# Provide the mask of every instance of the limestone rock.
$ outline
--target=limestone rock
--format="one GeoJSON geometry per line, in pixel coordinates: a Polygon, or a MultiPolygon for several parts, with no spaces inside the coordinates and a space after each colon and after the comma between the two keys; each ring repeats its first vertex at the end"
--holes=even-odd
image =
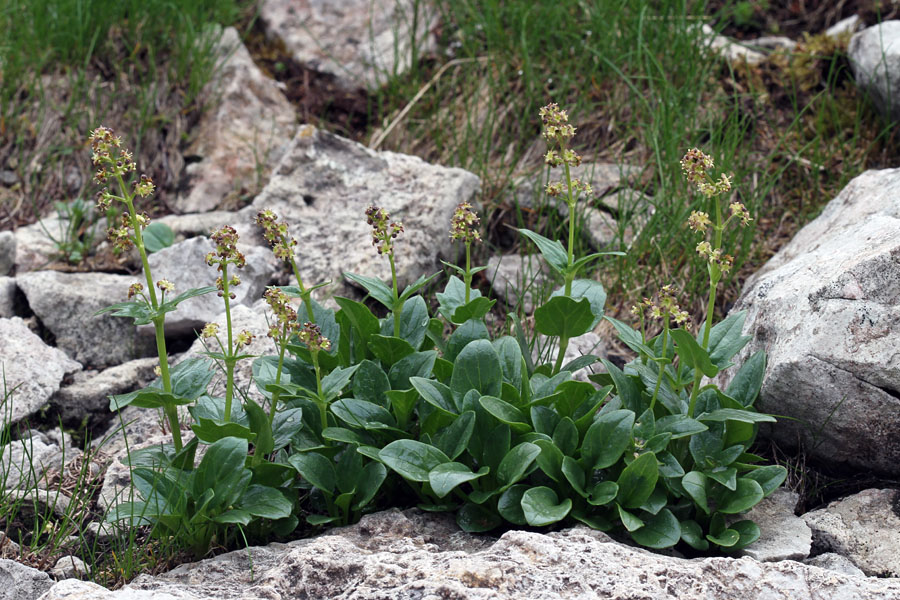
{"type": "Polygon", "coordinates": [[[10,277],[0,276],[0,318],[9,318],[15,316],[16,312],[16,295],[18,288],[16,284],[15,279],[10,277]]]}
{"type": "MultiPolygon", "coordinates": [[[[607,342],[595,332],[589,332],[580,336],[570,339],[566,349],[562,365],[563,368],[570,362],[583,356],[590,355],[604,358],[607,354],[607,342]]],[[[548,338],[539,334],[535,342],[533,359],[537,365],[539,361],[547,362],[554,364],[558,354],[558,338],[548,338]]],[[[574,380],[589,382],[588,375],[606,371],[602,364],[597,362],[592,365],[578,370],[573,373],[574,380]]]]}
{"type": "Polygon", "coordinates": [[[74,556],[68,555],[59,558],[50,572],[51,576],[58,580],[69,578],[76,578],[88,575],[89,569],[82,559],[74,556]]]}
{"type": "MultiPolygon", "coordinates": [[[[833,465],[870,470],[896,476],[900,470],[900,399],[900,357],[895,348],[900,326],[900,169],[864,172],[856,178],[758,272],[749,279],[734,309],[749,311],[743,332],[753,339],[736,358],[738,365],[758,350],[765,350],[768,358],[764,382],[756,407],[761,411],[795,417],[799,421],[783,420],[761,431],[788,448],[801,440],[810,457],[833,465]]],[[[725,384],[738,369],[728,369],[719,383],[725,384]]]]}
{"type": "Polygon", "coordinates": [[[2,231],[0,234],[0,277],[9,275],[15,265],[16,247],[16,238],[14,233],[10,231],[2,231]]]}
{"type": "Polygon", "coordinates": [[[11,560],[5,559],[0,559],[0,600],[33,600],[51,588],[53,582],[46,573],[11,560]]]}
{"type": "Polygon", "coordinates": [[[13,441],[4,446],[0,446],[0,480],[8,490],[26,490],[32,488],[38,484],[45,472],[51,469],[62,469],[64,458],[62,449],[42,436],[36,434],[29,436],[23,436],[23,439],[13,441]]]}
{"type": "Polygon", "coordinates": [[[171,444],[172,440],[170,434],[160,434],[146,438],[141,441],[134,441],[129,436],[127,453],[123,446],[107,466],[102,486],[97,498],[97,503],[100,508],[107,510],[114,505],[139,499],[138,495],[131,488],[130,468],[128,464],[129,453],[150,447],[171,444]]]}
{"type": "Polygon", "coordinates": [[[761,538],[743,550],[742,554],[763,562],[771,562],[783,560],[795,560],[800,561],[808,557],[812,542],[812,534],[810,528],[802,518],[795,516],[794,511],[799,499],[799,494],[780,487],[741,517],[757,522],[761,531],[761,538]]]}
{"type": "Polygon", "coordinates": [[[93,420],[104,420],[109,414],[109,401],[108,396],[130,392],[144,387],[155,378],[152,370],[160,363],[155,356],[126,362],[98,372],[89,372],[83,371],[75,374],[72,383],[63,387],[51,398],[50,403],[58,412],[61,419],[69,423],[80,423],[86,418],[93,420]],[[99,413],[100,418],[94,417],[95,413],[99,413]]]}
{"type": "Polygon", "coordinates": [[[728,62],[740,62],[744,61],[751,65],[757,64],[761,62],[765,59],[765,54],[749,47],[736,42],[723,35],[718,35],[711,26],[704,24],[702,27],[702,32],[710,49],[715,53],[721,54],[728,62]]]}
{"type": "Polygon", "coordinates": [[[389,76],[402,73],[410,67],[414,42],[419,56],[435,47],[435,40],[431,32],[437,16],[431,3],[414,0],[344,0],[340,2],[328,2],[317,0],[264,0],[260,7],[260,16],[271,35],[281,39],[295,60],[306,64],[315,70],[335,76],[342,87],[350,89],[361,87],[373,89],[384,83],[389,76]]]}
{"type": "MultiPolygon", "coordinates": [[[[452,244],[448,234],[450,219],[457,204],[464,201],[473,202],[480,185],[479,179],[467,171],[428,164],[416,157],[389,152],[375,152],[353,141],[304,125],[295,138],[293,144],[263,191],[250,206],[240,212],[250,222],[259,210],[270,209],[290,224],[290,232],[298,241],[297,256],[302,278],[307,285],[333,281],[326,293],[345,295],[352,293],[343,281],[342,272],[346,271],[390,281],[390,263],[372,247],[371,228],[366,224],[365,209],[373,203],[389,211],[393,220],[402,220],[405,231],[395,242],[395,260],[401,285],[412,282],[421,275],[433,273],[440,268],[439,259],[455,260],[458,248],[452,244]]],[[[258,244],[266,244],[257,232],[258,244]]]]}
{"type": "MultiPolygon", "coordinates": [[[[171,442],[168,425],[161,410],[143,408],[128,406],[115,414],[107,430],[101,435],[95,437],[92,441],[94,450],[99,450],[112,459],[120,458],[124,459],[129,451],[152,442],[159,442],[160,438],[166,438],[171,442]]],[[[179,418],[182,425],[183,437],[188,430],[187,426],[189,414],[185,407],[179,407],[179,418]]]]}
{"type": "Polygon", "coordinates": [[[193,140],[185,154],[201,158],[186,167],[190,192],[175,200],[175,205],[181,212],[200,212],[215,209],[230,195],[258,191],[262,186],[264,177],[279,161],[296,130],[295,111],[276,82],[263,74],[255,64],[235,28],[224,28],[217,47],[218,59],[216,74],[205,90],[206,95],[212,97],[213,106],[205,112],[194,132],[193,140]]]}
{"type": "Polygon", "coordinates": [[[541,255],[537,254],[529,255],[492,255],[488,261],[487,268],[484,272],[491,285],[493,292],[509,306],[514,308],[520,306],[525,314],[531,314],[534,310],[535,294],[542,292],[550,272],[549,268],[541,255]]]}
{"type": "Polygon", "coordinates": [[[900,491],[887,489],[869,489],[830,504],[825,508],[807,513],[802,516],[812,530],[815,549],[830,551],[846,557],[868,575],[882,577],[900,577],[900,510],[900,491]]]}
{"type": "Polygon", "coordinates": [[[843,34],[852,34],[856,32],[863,23],[859,15],[853,15],[839,21],[825,31],[825,35],[832,37],[838,37],[843,34]]]}
{"type": "MultiPolygon", "coordinates": [[[[205,258],[208,253],[215,251],[215,243],[208,238],[200,236],[180,242],[153,254],[148,258],[154,279],[166,278],[174,284],[177,295],[190,289],[215,285],[216,278],[220,275],[215,266],[209,267],[205,258]]],[[[239,269],[229,264],[229,277],[235,275],[240,276],[241,284],[230,289],[236,296],[231,301],[232,309],[238,305],[249,305],[260,299],[276,268],[275,258],[270,250],[260,247],[244,248],[246,263],[245,268],[239,269]]],[[[185,335],[216,319],[224,310],[224,302],[215,291],[201,296],[191,298],[179,304],[177,310],[166,315],[166,334],[185,335]]],[[[152,335],[152,329],[146,333],[152,335]]]]}
{"type": "Polygon", "coordinates": [[[152,337],[139,336],[131,318],[113,317],[109,314],[95,315],[98,311],[112,304],[126,300],[128,287],[138,279],[130,276],[102,273],[63,273],[55,271],[28,272],[17,277],[17,284],[25,295],[32,310],[56,339],[56,345],[74,359],[86,365],[101,367],[114,365],[155,352],[155,343],[152,337]]]}
{"type": "Polygon", "coordinates": [[[877,108],[883,113],[895,119],[900,119],[900,20],[890,20],[866,29],[852,36],[848,48],[851,67],[858,86],[869,94],[877,108]]]}
{"type": "Polygon", "coordinates": [[[60,236],[64,232],[68,222],[55,216],[49,216],[34,224],[18,228],[15,232],[15,241],[13,245],[15,254],[15,271],[17,275],[39,269],[51,262],[56,254],[56,248],[49,235],[60,236]]]}
{"type": "Polygon", "coordinates": [[[3,366],[7,389],[14,390],[9,397],[10,406],[3,406],[3,421],[11,423],[15,423],[38,411],[59,388],[65,376],[80,369],[81,365],[71,359],[61,350],[46,345],[37,335],[32,332],[20,317],[0,319],[0,362],[3,366]]]}
{"type": "Polygon", "coordinates": [[[456,530],[451,516],[393,510],[364,516],[360,523],[316,538],[237,551],[176,568],[156,577],[142,575],[120,590],[107,594],[93,585],[59,582],[41,600],[87,597],[105,600],[182,598],[201,600],[261,599],[296,600],[312,598],[349,600],[530,599],[584,598],[718,600],[895,600],[900,598],[900,580],[854,577],[789,561],[762,564],[749,558],[705,558],[690,560],[660,555],[620,544],[604,534],[581,526],[547,534],[510,530],[499,539],[465,534],[456,530]]]}
{"type": "Polygon", "coordinates": [[[855,577],[865,577],[865,573],[855,565],[848,558],[832,552],[828,552],[803,560],[804,564],[834,571],[847,575],[855,577]]]}

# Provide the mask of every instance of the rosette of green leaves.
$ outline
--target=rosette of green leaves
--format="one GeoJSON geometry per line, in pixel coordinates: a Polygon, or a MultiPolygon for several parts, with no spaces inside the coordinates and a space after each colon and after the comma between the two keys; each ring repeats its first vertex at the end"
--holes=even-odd
{"type": "Polygon", "coordinates": [[[288,488],[278,489],[253,482],[253,473],[245,466],[248,456],[248,444],[245,439],[227,437],[210,444],[198,466],[193,468],[198,441],[195,437],[179,454],[171,455],[164,450],[154,449],[132,456],[132,483],[141,499],[118,504],[106,515],[109,521],[127,521],[132,525],[152,525],[156,536],[173,536],[200,558],[207,553],[213,540],[223,545],[234,538],[234,527],[247,527],[262,519],[286,524],[285,531],[293,530],[297,521],[292,516],[297,494],[288,488]]]}

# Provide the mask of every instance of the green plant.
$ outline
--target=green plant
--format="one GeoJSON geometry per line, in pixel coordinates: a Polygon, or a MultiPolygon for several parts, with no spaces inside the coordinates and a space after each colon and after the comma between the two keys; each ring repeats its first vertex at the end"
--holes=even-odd
{"type": "MultiPolygon", "coordinates": [[[[206,261],[219,265],[218,289],[225,302],[228,340],[208,355],[225,363],[226,397],[213,398],[207,390],[212,373],[206,359],[188,359],[172,369],[168,390],[162,378],[146,389],[111,398],[111,407],[189,404],[196,436],[188,445],[142,451],[132,462],[133,478],[142,498],[117,510],[111,517],[152,523],[163,533],[180,536],[199,556],[215,541],[234,540],[232,526],[255,535],[291,532],[304,512],[309,524],[348,523],[381,504],[408,504],[410,490],[424,510],[455,511],[459,525],[467,531],[487,531],[501,524],[543,526],[573,518],[601,530],[622,530],[643,547],[666,548],[682,542],[697,549],[739,550],[760,536],[755,523],[731,517],[752,507],[785,480],[786,472],[749,452],[759,423],[775,419],[753,411],[766,361],[762,352],[751,356],[724,391],[702,379],[716,377],[750,339],[740,333],[745,314],[738,313],[713,326],[712,312],[719,283],[733,263],[722,247],[730,223],[750,223],[749,211],[739,202],[729,203],[730,217],[724,219],[720,197],[731,189],[730,177],[711,178],[712,159],[695,149],[682,160],[683,171],[701,193],[703,206],[689,217],[691,230],[713,234],[695,246],[708,265],[708,314],[696,336],[685,329],[689,319],[669,285],[635,308],[640,330],[603,314],[606,293],[600,282],[576,278],[581,268],[608,252],[577,257],[572,246],[578,197],[591,188],[572,176],[570,168],[582,160],[568,145],[575,132],[566,113],[553,104],[541,109],[550,167],[563,167],[564,181],[548,183],[547,194],[564,199],[568,209],[568,245],[521,228],[563,283],[535,313],[535,331],[558,340],[555,363],[535,364],[521,328],[492,340],[484,319],[494,303],[472,288],[471,244],[479,240],[478,219],[466,203],[456,207],[450,237],[464,243],[466,260],[437,295],[437,318],[419,292],[438,275],[423,276],[400,292],[394,260],[395,245],[404,227],[375,205],[365,211],[375,248],[391,263],[391,287],[375,278],[345,273],[389,312],[378,319],[366,304],[337,296],[338,311],[321,306],[302,282],[288,225],[266,210],[256,217],[278,257],[292,266],[299,285],[268,289],[265,296],[274,313],[269,332],[278,354],[253,359],[254,383],[269,403],[268,411],[248,396],[232,405],[233,367],[247,336],[232,344],[229,289],[240,282],[227,268],[243,264],[232,227],[214,233],[217,249],[206,261]],[[563,365],[568,341],[591,330],[605,317],[638,357],[621,369],[600,357],[584,356],[563,365]],[[589,383],[572,378],[578,370],[599,361],[606,369],[589,383]],[[648,338],[647,319],[661,321],[661,333],[648,338]],[[209,446],[198,466],[194,459],[200,443],[209,446]],[[290,305],[290,296],[301,298],[298,311],[290,305]]],[[[119,313],[153,310],[146,301],[119,313]]],[[[209,324],[202,335],[219,340],[215,327],[209,324]]]]}

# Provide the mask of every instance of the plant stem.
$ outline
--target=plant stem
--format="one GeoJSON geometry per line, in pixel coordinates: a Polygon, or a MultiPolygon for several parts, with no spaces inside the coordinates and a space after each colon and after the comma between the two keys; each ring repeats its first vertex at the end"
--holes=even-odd
{"type": "Polygon", "coordinates": [[[662,356],[663,362],[659,363],[659,367],[658,377],[652,397],[649,409],[652,411],[654,407],[665,371],[665,362],[667,347],[667,337],[669,325],[669,317],[668,314],[664,317],[663,323],[662,344],[662,356]]]}
{"type": "Polygon", "coordinates": [[[234,370],[235,364],[233,342],[232,323],[230,311],[230,298],[229,285],[227,271],[227,261],[223,260],[221,264],[221,272],[223,297],[225,306],[227,337],[227,351],[224,352],[225,356],[226,374],[226,391],[224,413],[224,422],[228,424],[231,420],[231,413],[233,397],[233,392],[234,370]]]}
{"type": "Polygon", "coordinates": [[[316,324],[311,301],[311,292],[307,290],[300,275],[299,269],[294,258],[290,259],[292,270],[297,280],[301,298],[304,305],[307,311],[307,320],[312,324],[316,324]]]}
{"type": "MultiPolygon", "coordinates": [[[[151,271],[143,239],[141,225],[138,221],[133,202],[134,196],[128,190],[121,175],[117,175],[117,180],[127,208],[132,227],[135,233],[134,240],[140,255],[151,305],[154,313],[159,309],[159,303],[153,283],[151,271]]],[[[168,393],[172,392],[171,379],[168,363],[164,328],[165,314],[153,316],[154,329],[160,370],[160,377],[163,384],[163,390],[168,393]]],[[[170,426],[175,452],[180,452],[183,446],[176,406],[167,402],[163,409],[170,426]]]]}
{"type": "Polygon", "coordinates": [[[393,331],[394,337],[400,338],[400,320],[403,308],[403,304],[399,299],[398,285],[394,257],[391,251],[388,255],[392,277],[392,288],[394,309],[393,310],[393,331]]]}
{"type": "Polygon", "coordinates": [[[315,372],[317,389],[317,399],[316,403],[319,407],[322,430],[327,427],[327,401],[324,397],[321,381],[321,375],[318,357],[318,351],[311,351],[311,356],[313,363],[315,372]]]}
{"type": "MultiPolygon", "coordinates": [[[[277,366],[275,382],[276,385],[280,384],[283,367],[283,365],[286,343],[282,342],[279,344],[280,348],[278,366],[277,366]]],[[[270,427],[272,426],[280,394],[280,393],[277,389],[272,392],[269,422],[270,427]]],[[[283,336],[287,333],[288,324],[286,324],[284,329],[283,336]]]]}
{"type": "Polygon", "coordinates": [[[464,277],[465,287],[465,303],[468,304],[470,300],[470,291],[472,276],[471,271],[470,273],[471,263],[470,243],[467,239],[465,243],[466,255],[466,261],[464,277]]]}

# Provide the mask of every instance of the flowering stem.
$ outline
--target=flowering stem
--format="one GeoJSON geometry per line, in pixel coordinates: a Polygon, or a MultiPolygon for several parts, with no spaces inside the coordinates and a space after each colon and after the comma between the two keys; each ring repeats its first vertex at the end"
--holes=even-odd
{"type": "Polygon", "coordinates": [[[465,283],[465,303],[468,304],[470,300],[470,291],[472,276],[470,271],[471,267],[471,254],[470,250],[471,244],[468,240],[465,242],[466,254],[466,261],[464,277],[465,283]]]}
{"type": "MultiPolygon", "coordinates": [[[[120,174],[115,176],[122,192],[135,235],[134,241],[140,255],[149,294],[151,307],[155,314],[159,307],[159,303],[153,283],[151,271],[142,235],[142,227],[137,217],[133,202],[134,195],[129,192],[120,174]]],[[[167,358],[167,353],[164,328],[165,314],[158,314],[151,319],[153,323],[159,362],[161,380],[163,384],[163,390],[168,393],[172,392],[171,379],[167,358]]],[[[164,410],[172,433],[175,452],[180,452],[183,446],[180,430],[180,425],[175,405],[166,403],[164,410]]]]}
{"type": "Polygon", "coordinates": [[[649,408],[651,412],[653,411],[661,385],[662,380],[665,373],[665,363],[667,347],[667,338],[669,326],[669,316],[667,313],[663,321],[662,346],[662,352],[661,361],[658,363],[660,368],[659,369],[657,380],[649,408]]]}
{"type": "MultiPolygon", "coordinates": [[[[280,350],[278,364],[276,372],[275,383],[277,387],[280,383],[283,367],[284,357],[286,345],[286,339],[285,339],[279,343],[280,350]]],[[[275,389],[272,393],[269,420],[270,427],[272,426],[280,394],[279,390],[275,389]]],[[[288,325],[285,324],[283,336],[287,337],[288,325]]]]}
{"type": "Polygon", "coordinates": [[[400,320],[403,308],[403,304],[399,299],[398,285],[394,257],[391,251],[388,255],[392,276],[392,284],[393,302],[394,306],[393,311],[393,331],[394,337],[400,338],[400,320]]]}
{"type": "Polygon", "coordinates": [[[306,288],[300,275],[299,269],[293,256],[291,256],[290,261],[293,272],[297,280],[301,298],[304,305],[307,311],[307,321],[313,324],[316,324],[310,297],[311,293],[306,288]]]}
{"type": "Polygon", "coordinates": [[[231,422],[231,413],[233,397],[233,387],[235,361],[234,354],[232,327],[232,321],[230,311],[230,299],[229,284],[227,270],[227,261],[223,261],[221,264],[222,289],[225,306],[227,337],[227,351],[223,352],[225,356],[226,376],[226,388],[224,418],[225,423],[231,422]]]}
{"type": "Polygon", "coordinates": [[[319,408],[322,429],[328,426],[327,423],[327,402],[324,396],[321,381],[321,373],[318,358],[318,351],[315,350],[310,352],[313,363],[315,372],[317,388],[317,404],[319,408]]]}

